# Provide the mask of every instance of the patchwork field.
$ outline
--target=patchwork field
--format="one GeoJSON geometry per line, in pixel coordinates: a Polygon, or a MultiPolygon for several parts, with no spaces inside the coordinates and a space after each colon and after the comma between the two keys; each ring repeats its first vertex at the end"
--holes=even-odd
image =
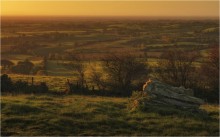
{"type": "Polygon", "coordinates": [[[219,31],[218,20],[144,20],[140,21],[130,20],[120,20],[114,19],[98,21],[94,20],[62,20],[57,20],[53,22],[47,22],[34,20],[30,21],[27,17],[28,23],[21,20],[11,20],[3,17],[2,24],[2,33],[1,37],[2,43],[1,47],[2,49],[2,58],[8,58],[8,55],[20,54],[32,56],[49,56],[49,54],[59,54],[59,58],[68,53],[82,54],[90,60],[95,60],[98,58],[110,53],[121,52],[131,52],[137,56],[145,54],[145,52],[149,52],[150,58],[157,58],[160,53],[175,47],[188,51],[195,50],[199,51],[209,49],[212,44],[218,43],[219,39],[218,37],[219,31]]]}
{"type": "Polygon", "coordinates": [[[47,19],[43,18],[27,18],[23,19],[6,17],[1,19],[1,72],[8,74],[12,81],[4,74],[4,91],[1,97],[1,135],[4,136],[81,136],[92,135],[105,136],[109,135],[138,136],[219,136],[219,112],[220,108],[218,104],[218,85],[216,76],[219,71],[212,71],[216,70],[217,50],[213,52],[219,44],[219,21],[216,19],[186,19],[182,20],[176,19],[145,19],[133,18],[129,19],[109,18],[66,18],[64,17],[47,19]],[[142,85],[150,78],[155,78],[173,86],[185,86],[193,89],[196,97],[204,99],[206,104],[202,105],[199,112],[172,107],[149,105],[145,111],[138,110],[131,112],[128,108],[129,98],[134,90],[142,91],[142,85]],[[160,62],[171,59],[168,65],[160,62]],[[164,58],[165,53],[172,53],[172,55],[164,58]],[[35,91],[49,88],[49,91],[35,91]],[[17,86],[15,82],[20,80],[25,82],[20,82],[17,86]],[[35,83],[31,86],[32,76],[35,83]],[[70,82],[67,88],[67,78],[70,82]],[[45,81],[44,85],[37,84],[45,81]],[[161,76],[156,78],[155,74],[161,76]],[[114,55],[118,55],[115,60],[114,55]],[[208,60],[211,65],[207,65],[208,60]],[[108,57],[108,60],[102,61],[108,57]],[[210,104],[206,102],[215,103],[210,104]]]}

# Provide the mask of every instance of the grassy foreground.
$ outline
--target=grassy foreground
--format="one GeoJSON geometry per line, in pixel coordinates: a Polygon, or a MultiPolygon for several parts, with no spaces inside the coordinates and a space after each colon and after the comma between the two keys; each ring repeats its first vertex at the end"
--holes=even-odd
{"type": "Polygon", "coordinates": [[[46,95],[26,95],[10,96],[1,96],[1,135],[31,136],[38,135],[93,135],[176,135],[218,135],[219,133],[219,106],[211,105],[204,105],[200,107],[207,112],[208,116],[202,116],[198,114],[182,112],[179,110],[167,110],[163,108],[149,108],[149,111],[145,112],[138,111],[136,112],[130,112],[127,108],[128,98],[121,98],[103,97],[91,96],[69,95],[64,96],[46,95]]]}

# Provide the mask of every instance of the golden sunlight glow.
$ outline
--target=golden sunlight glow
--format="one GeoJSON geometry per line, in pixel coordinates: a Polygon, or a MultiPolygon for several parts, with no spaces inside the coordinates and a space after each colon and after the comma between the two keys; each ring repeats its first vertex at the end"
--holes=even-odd
{"type": "Polygon", "coordinates": [[[48,2],[42,1],[1,1],[1,14],[4,16],[14,16],[21,15],[19,16],[30,15],[38,15],[42,16],[47,15],[59,16],[63,15],[68,16],[79,16],[83,15],[96,16],[206,16],[219,17],[219,5],[218,1],[183,1],[179,2],[175,1],[135,1],[123,1],[119,2],[115,1],[104,1],[100,2],[94,1],[53,1],[55,2],[47,1],[48,2]]]}

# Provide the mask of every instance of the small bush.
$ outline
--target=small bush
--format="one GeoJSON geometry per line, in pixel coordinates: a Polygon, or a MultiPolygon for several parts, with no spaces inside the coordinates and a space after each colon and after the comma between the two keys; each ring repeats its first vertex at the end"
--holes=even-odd
{"type": "Polygon", "coordinates": [[[128,109],[132,111],[139,110],[145,110],[147,105],[146,103],[152,99],[147,95],[148,94],[142,91],[134,91],[132,94],[132,95],[129,100],[128,107],[128,109]]]}

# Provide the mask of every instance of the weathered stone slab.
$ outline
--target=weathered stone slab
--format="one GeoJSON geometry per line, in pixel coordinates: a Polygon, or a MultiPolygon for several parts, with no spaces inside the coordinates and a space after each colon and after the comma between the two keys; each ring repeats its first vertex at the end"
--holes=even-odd
{"type": "Polygon", "coordinates": [[[204,101],[200,99],[193,96],[193,91],[190,89],[186,89],[183,87],[174,87],[164,83],[154,80],[155,81],[150,80],[149,79],[143,87],[143,91],[147,93],[148,95],[153,97],[152,102],[164,104],[183,107],[189,108],[187,107],[197,107],[202,104],[204,103],[204,101]]]}

